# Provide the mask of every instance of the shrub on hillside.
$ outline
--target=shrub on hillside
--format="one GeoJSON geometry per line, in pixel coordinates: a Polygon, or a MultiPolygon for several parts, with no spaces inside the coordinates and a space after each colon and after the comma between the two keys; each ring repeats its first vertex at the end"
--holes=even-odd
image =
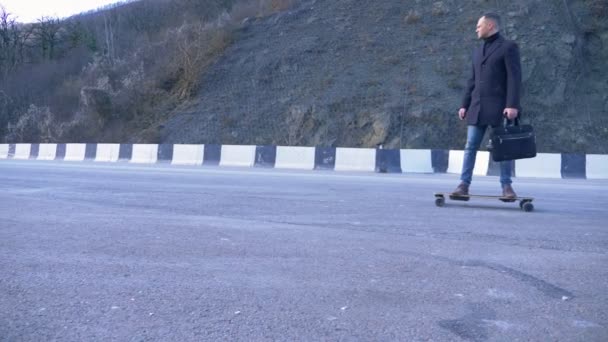
{"type": "Polygon", "coordinates": [[[50,107],[38,107],[31,104],[27,111],[19,117],[19,119],[16,124],[9,124],[8,127],[7,141],[14,142],[19,142],[42,143],[56,141],[57,136],[58,136],[54,117],[49,108],[50,107]]]}

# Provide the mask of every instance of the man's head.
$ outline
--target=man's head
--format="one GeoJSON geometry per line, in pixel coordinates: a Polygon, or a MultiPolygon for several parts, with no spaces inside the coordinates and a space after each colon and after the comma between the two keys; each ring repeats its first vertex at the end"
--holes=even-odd
{"type": "Polygon", "coordinates": [[[479,39],[484,39],[489,37],[500,31],[500,15],[493,13],[486,13],[480,18],[478,22],[476,31],[479,39]]]}

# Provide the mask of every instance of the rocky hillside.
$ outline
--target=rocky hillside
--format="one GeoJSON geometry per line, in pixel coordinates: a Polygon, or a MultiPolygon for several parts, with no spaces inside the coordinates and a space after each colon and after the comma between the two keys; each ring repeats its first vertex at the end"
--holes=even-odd
{"type": "Polygon", "coordinates": [[[474,0],[466,1],[376,0],[372,2],[356,0],[304,0],[286,11],[264,18],[248,18],[236,29],[232,43],[217,61],[203,72],[195,98],[179,106],[159,128],[159,140],[163,142],[184,143],[315,145],[400,148],[463,148],[465,127],[456,117],[465,80],[469,72],[471,51],[478,42],[475,38],[475,22],[484,11],[492,10],[502,14],[504,23],[503,34],[519,43],[522,55],[524,86],[523,104],[525,120],[534,124],[537,130],[539,149],[544,152],[571,152],[608,153],[608,0],[569,0],[559,1],[523,0],[503,1],[474,0]]]}
{"type": "Polygon", "coordinates": [[[503,14],[503,35],[520,43],[524,82],[524,119],[536,126],[540,152],[608,153],[608,0],[450,0],[434,1],[412,0],[134,0],[63,20],[43,18],[33,25],[20,25],[0,5],[0,142],[107,142],[256,144],[320,146],[463,149],[466,125],[457,119],[456,113],[470,67],[472,50],[476,45],[475,25],[480,15],[489,10],[503,14]]]}

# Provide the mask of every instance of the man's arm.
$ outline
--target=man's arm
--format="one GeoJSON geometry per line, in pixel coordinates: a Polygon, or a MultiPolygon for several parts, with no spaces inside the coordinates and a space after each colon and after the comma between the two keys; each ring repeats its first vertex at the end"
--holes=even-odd
{"type": "Polygon", "coordinates": [[[472,92],[475,86],[475,70],[474,63],[472,63],[471,74],[467,82],[466,87],[461,106],[458,113],[460,120],[464,120],[471,102],[472,96],[472,92]]]}
{"type": "Polygon", "coordinates": [[[475,72],[474,63],[472,63],[471,72],[469,79],[467,81],[466,87],[461,106],[461,108],[465,108],[466,111],[470,105],[472,96],[472,92],[475,86],[475,72]]]}
{"type": "Polygon", "coordinates": [[[522,78],[521,73],[521,66],[519,49],[516,43],[512,43],[506,51],[505,59],[505,63],[507,75],[507,86],[506,107],[520,110],[520,94],[522,78]]]}

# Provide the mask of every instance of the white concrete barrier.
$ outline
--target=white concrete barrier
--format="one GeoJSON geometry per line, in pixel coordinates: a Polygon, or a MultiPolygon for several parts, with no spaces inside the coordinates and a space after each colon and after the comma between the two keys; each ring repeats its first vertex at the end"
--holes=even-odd
{"type": "Polygon", "coordinates": [[[401,168],[403,173],[433,173],[434,171],[432,165],[432,150],[401,149],[400,152],[400,158],[401,168]]]}
{"type": "Polygon", "coordinates": [[[66,147],[64,159],[66,161],[84,161],[85,158],[86,144],[81,144],[77,143],[75,144],[66,144],[66,147]]]}
{"type": "Polygon", "coordinates": [[[336,150],[335,171],[375,171],[376,157],[376,150],[368,148],[337,148],[336,150]]]}
{"type": "Polygon", "coordinates": [[[182,144],[174,144],[173,147],[173,156],[170,164],[183,165],[202,165],[204,156],[204,145],[182,144]]]}
{"type": "Polygon", "coordinates": [[[0,144],[0,159],[6,159],[8,158],[9,148],[9,144],[0,144]]]}
{"type": "Polygon", "coordinates": [[[132,144],[132,154],[130,162],[133,163],[156,163],[158,156],[158,144],[132,144]]]}
{"type": "Polygon", "coordinates": [[[31,144],[27,144],[19,143],[20,144],[15,144],[15,154],[13,158],[16,159],[28,159],[30,158],[31,148],[31,144]]]}
{"type": "Polygon", "coordinates": [[[315,165],[315,147],[301,147],[281,146],[277,146],[275,164],[275,168],[294,169],[313,170],[315,165]]]}
{"type": "Polygon", "coordinates": [[[39,150],[37,159],[40,160],[53,160],[56,158],[57,144],[48,144],[44,143],[46,144],[40,144],[39,146],[39,150]]]}
{"type": "Polygon", "coordinates": [[[219,165],[224,166],[253,167],[255,160],[256,145],[221,145],[221,159],[219,165]]]}
{"type": "Polygon", "coordinates": [[[94,161],[99,162],[114,162],[118,161],[120,149],[120,144],[97,144],[96,156],[94,161]]]}
{"type": "Polygon", "coordinates": [[[586,155],[586,179],[608,179],[608,155],[588,154],[590,155],[586,155]]]}
{"type": "MultiPolygon", "coordinates": [[[[585,177],[589,179],[608,179],[608,155],[587,154],[584,161],[578,156],[565,158],[560,154],[539,153],[535,158],[515,160],[515,173],[517,177],[562,178],[562,163],[567,173],[564,176],[569,177],[575,173],[580,176],[580,171],[585,170],[585,177]]],[[[276,146],[276,157],[273,165],[269,157],[272,150],[265,145],[263,151],[253,145],[222,145],[219,166],[256,167],[256,150],[263,152],[258,156],[264,160],[259,160],[260,165],[283,169],[315,170],[316,147],[286,146],[276,146]]],[[[368,148],[335,148],[335,171],[376,171],[376,160],[379,150],[368,148]]],[[[433,173],[433,150],[419,149],[401,149],[400,154],[400,165],[403,173],[433,173]]],[[[205,163],[205,144],[174,144],[170,163],[178,165],[201,165],[205,163]]],[[[156,144],[134,144],[122,147],[131,148],[131,154],[125,153],[124,157],[132,163],[156,163],[161,146],[156,144]]],[[[27,160],[32,153],[32,144],[21,143],[15,144],[0,144],[0,160],[9,158],[27,160]]],[[[117,162],[120,156],[121,144],[96,144],[91,151],[91,157],[95,153],[95,162],[117,162]]],[[[65,161],[82,161],[86,159],[87,144],[65,144],[65,161]]],[[[57,160],[58,144],[50,143],[37,144],[37,155],[32,159],[43,160],[57,160]]],[[[447,173],[460,174],[465,150],[449,150],[447,173]]],[[[478,151],[473,175],[488,175],[490,153],[486,151],[478,151]]],[[[394,153],[388,157],[397,157],[394,153]]],[[[392,159],[388,162],[397,162],[392,159]]]]}
{"type": "MultiPolygon", "coordinates": [[[[461,150],[449,150],[449,161],[448,166],[447,173],[460,174],[462,173],[462,169],[465,151],[461,150]]],[[[476,156],[476,160],[473,172],[473,175],[480,175],[484,176],[488,174],[489,161],[490,155],[488,151],[478,151],[476,156]]]]}
{"type": "Polygon", "coordinates": [[[561,154],[546,154],[540,153],[534,158],[515,160],[515,173],[516,177],[525,177],[548,178],[562,178],[561,173],[561,154]]]}

